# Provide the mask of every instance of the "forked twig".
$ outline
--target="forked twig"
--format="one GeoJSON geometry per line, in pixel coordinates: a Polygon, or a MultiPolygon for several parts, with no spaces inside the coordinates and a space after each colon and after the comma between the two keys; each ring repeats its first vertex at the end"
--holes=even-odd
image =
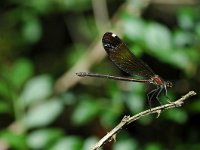
{"type": "Polygon", "coordinates": [[[156,116],[159,117],[162,111],[168,109],[174,108],[177,107],[181,107],[185,100],[192,96],[196,95],[196,92],[192,91],[190,91],[185,95],[183,96],[179,99],[173,102],[163,105],[150,109],[144,111],[133,116],[124,116],[120,123],[114,128],[109,132],[101,139],[90,149],[92,150],[96,150],[102,146],[102,145],[111,140],[115,138],[112,137],[115,137],[117,133],[118,132],[126,125],[127,125],[135,121],[141,117],[151,114],[155,113],[159,114],[156,116]]]}

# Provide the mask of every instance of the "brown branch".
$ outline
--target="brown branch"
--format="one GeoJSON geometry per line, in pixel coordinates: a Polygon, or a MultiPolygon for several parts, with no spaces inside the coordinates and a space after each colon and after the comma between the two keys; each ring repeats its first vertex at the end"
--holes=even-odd
{"type": "Polygon", "coordinates": [[[146,110],[131,117],[129,116],[124,116],[124,117],[118,125],[109,132],[101,139],[90,149],[92,150],[96,150],[101,147],[101,146],[107,142],[108,142],[113,139],[115,139],[116,134],[121,130],[124,126],[129,124],[144,116],[149,115],[155,113],[159,114],[156,116],[159,117],[162,111],[173,108],[177,107],[181,107],[185,100],[192,96],[196,95],[196,92],[192,91],[190,91],[185,95],[183,96],[179,99],[173,102],[167,103],[169,104],[161,105],[161,106],[146,110]]]}

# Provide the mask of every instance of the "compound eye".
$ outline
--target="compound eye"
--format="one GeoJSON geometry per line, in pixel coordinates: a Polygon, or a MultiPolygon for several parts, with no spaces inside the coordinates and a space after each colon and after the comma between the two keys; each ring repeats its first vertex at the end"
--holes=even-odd
{"type": "Polygon", "coordinates": [[[172,82],[168,81],[167,82],[166,86],[170,88],[173,86],[172,82]]]}

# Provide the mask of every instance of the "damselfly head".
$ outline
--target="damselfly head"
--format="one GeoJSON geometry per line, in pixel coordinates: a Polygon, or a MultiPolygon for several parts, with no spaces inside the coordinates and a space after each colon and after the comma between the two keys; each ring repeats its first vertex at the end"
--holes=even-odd
{"type": "Polygon", "coordinates": [[[166,81],[166,87],[172,88],[171,87],[173,86],[172,82],[168,81],[166,81]]]}

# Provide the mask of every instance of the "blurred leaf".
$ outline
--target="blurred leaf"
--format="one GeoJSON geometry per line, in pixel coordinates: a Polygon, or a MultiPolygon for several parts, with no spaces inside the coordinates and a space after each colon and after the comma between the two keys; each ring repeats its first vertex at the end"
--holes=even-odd
{"type": "Polygon", "coordinates": [[[200,55],[199,51],[195,48],[186,48],[185,50],[185,54],[186,53],[193,64],[192,66],[194,67],[194,66],[198,65],[198,61],[199,63],[200,61],[199,59],[200,55]]]}
{"type": "Polygon", "coordinates": [[[146,116],[141,117],[138,121],[140,122],[140,124],[144,125],[148,125],[153,121],[155,120],[156,116],[150,115],[146,116]]]}
{"type": "Polygon", "coordinates": [[[8,79],[3,77],[1,77],[0,82],[0,95],[4,97],[10,97],[11,93],[11,89],[10,88],[11,86],[8,79]]]}
{"type": "Polygon", "coordinates": [[[32,76],[33,72],[33,67],[31,62],[27,59],[20,58],[15,62],[13,66],[9,67],[7,67],[7,66],[2,69],[2,74],[0,76],[0,94],[5,97],[7,98],[11,98],[11,93],[15,92],[16,89],[20,89],[25,82],[32,76]]]}
{"type": "Polygon", "coordinates": [[[195,24],[195,20],[197,16],[196,12],[194,11],[195,10],[188,7],[184,7],[178,10],[178,22],[180,26],[181,27],[186,30],[193,29],[195,24]]]}
{"type": "Polygon", "coordinates": [[[117,97],[114,95],[119,95],[120,91],[118,87],[116,82],[111,81],[107,81],[109,82],[108,86],[106,86],[106,91],[109,97],[113,97],[113,96],[117,97]]]}
{"type": "Polygon", "coordinates": [[[6,141],[11,148],[15,150],[23,150],[27,149],[26,139],[25,135],[21,134],[18,134],[8,130],[2,130],[0,133],[0,139],[6,141]]]}
{"type": "Polygon", "coordinates": [[[76,108],[72,115],[72,119],[71,117],[73,123],[77,125],[83,125],[87,123],[93,119],[95,117],[96,117],[99,112],[101,108],[101,104],[97,101],[93,100],[85,99],[81,101],[76,108]]]}
{"type": "MultiPolygon", "coordinates": [[[[92,16],[87,16],[87,18],[84,14],[84,16],[80,16],[78,21],[77,24],[78,28],[80,29],[77,31],[81,34],[84,39],[84,41],[94,41],[95,40],[94,37],[97,37],[99,33],[99,32],[96,25],[96,21],[94,17],[92,16]]],[[[86,43],[84,42],[86,47],[88,48],[88,44],[86,44],[87,42],[86,43]]]]}
{"type": "MultiPolygon", "coordinates": [[[[102,105],[103,110],[101,114],[102,115],[101,120],[102,124],[106,127],[111,127],[116,124],[116,120],[117,122],[120,115],[121,117],[121,113],[122,113],[124,109],[124,104],[122,103],[124,103],[123,99],[122,95],[123,96],[121,92],[120,92],[118,88],[117,87],[115,91],[115,89],[114,87],[112,93],[110,92],[112,91],[108,91],[113,95],[110,96],[112,97],[106,100],[107,101],[104,105],[103,107],[102,105]]],[[[112,88],[108,88],[111,89],[112,89],[112,88]]],[[[111,87],[113,87],[112,85],[111,87]]]]}
{"type": "Polygon", "coordinates": [[[127,99],[125,99],[125,101],[127,104],[127,106],[133,115],[134,114],[139,113],[144,107],[144,96],[137,94],[132,94],[130,97],[129,95],[127,99]]]}
{"type": "Polygon", "coordinates": [[[74,94],[75,93],[70,92],[66,92],[61,95],[62,102],[66,105],[71,105],[75,104],[77,100],[74,94]]]}
{"type": "Polygon", "coordinates": [[[70,137],[66,137],[61,139],[51,148],[48,150],[81,150],[82,148],[82,139],[78,138],[80,137],[74,136],[68,136],[70,137]]]}
{"type": "Polygon", "coordinates": [[[76,44],[76,47],[72,47],[70,50],[68,47],[66,55],[66,59],[68,67],[70,67],[76,63],[78,59],[82,56],[86,49],[83,45],[79,44],[76,44]]]}
{"type": "Polygon", "coordinates": [[[125,96],[124,100],[132,114],[135,114],[141,111],[142,111],[143,107],[144,109],[144,103],[145,105],[144,101],[145,97],[144,90],[144,84],[138,83],[130,83],[130,89],[129,93],[126,94],[126,92],[124,96],[125,96]]]}
{"type": "Polygon", "coordinates": [[[124,140],[117,141],[114,145],[113,150],[134,150],[138,149],[137,146],[139,145],[136,143],[137,142],[132,139],[122,139],[124,140]]]}
{"type": "Polygon", "coordinates": [[[96,137],[91,137],[87,138],[85,141],[84,139],[84,144],[82,150],[87,150],[91,149],[94,145],[95,144],[99,141],[98,140],[96,137]]]}
{"type": "Polygon", "coordinates": [[[42,75],[35,77],[28,81],[25,86],[23,91],[22,92],[20,99],[21,99],[21,103],[23,103],[25,105],[31,105],[36,102],[41,101],[48,97],[51,94],[52,90],[52,80],[50,76],[46,75],[42,75]]]}
{"type": "Polygon", "coordinates": [[[63,110],[63,106],[60,100],[60,99],[55,98],[45,102],[44,102],[38,105],[33,107],[29,109],[26,115],[25,114],[24,122],[27,128],[41,127],[44,126],[48,125],[54,121],[62,111],[63,110]]]}
{"type": "Polygon", "coordinates": [[[63,3],[60,3],[63,8],[68,9],[75,11],[82,11],[88,8],[91,8],[89,7],[90,5],[90,0],[75,0],[77,1],[71,0],[65,0],[61,1],[63,3]],[[74,9],[75,8],[77,9],[74,9]]]}
{"type": "Polygon", "coordinates": [[[176,46],[177,47],[182,47],[186,46],[192,42],[193,42],[193,34],[189,33],[190,32],[176,31],[174,35],[174,39],[173,39],[176,46]]]}
{"type": "Polygon", "coordinates": [[[170,111],[166,111],[164,114],[165,118],[166,118],[175,122],[178,123],[182,124],[186,122],[188,118],[187,114],[184,110],[180,109],[171,109],[170,111]]]}
{"type": "Polygon", "coordinates": [[[0,113],[4,113],[9,112],[10,108],[10,106],[8,105],[9,104],[4,101],[0,100],[0,113]]]}
{"type": "Polygon", "coordinates": [[[140,83],[135,82],[133,83],[128,83],[130,87],[130,91],[128,92],[135,93],[141,95],[145,96],[143,95],[145,95],[144,90],[145,92],[145,88],[146,86],[145,85],[140,83]]]}
{"type": "Polygon", "coordinates": [[[116,121],[118,120],[119,116],[120,114],[121,116],[121,111],[119,111],[123,109],[119,108],[121,109],[117,110],[116,111],[117,107],[114,107],[115,105],[108,104],[110,105],[106,105],[104,108],[102,113],[101,114],[101,119],[100,117],[101,121],[101,124],[105,127],[109,128],[110,127],[114,127],[112,126],[116,125],[116,121]]]}
{"type": "Polygon", "coordinates": [[[195,112],[196,113],[200,112],[200,99],[198,99],[194,101],[188,105],[188,107],[191,112],[195,112]]]}
{"type": "Polygon", "coordinates": [[[50,145],[51,145],[62,136],[62,132],[58,129],[53,129],[47,128],[49,129],[42,129],[34,131],[30,133],[27,140],[28,144],[31,149],[44,149],[48,147],[50,147],[50,145]]]}
{"type": "Polygon", "coordinates": [[[144,22],[141,19],[137,18],[128,18],[130,17],[123,19],[124,20],[123,22],[123,26],[124,34],[131,40],[136,41],[140,41],[144,38],[145,26],[144,22]]]}
{"type": "Polygon", "coordinates": [[[26,13],[24,15],[23,13],[24,24],[23,22],[22,30],[22,34],[24,39],[29,43],[36,43],[41,37],[42,32],[41,25],[38,19],[34,14],[26,13]]]}
{"type": "MultiPolygon", "coordinates": [[[[138,12],[137,11],[144,9],[146,7],[146,3],[139,0],[127,0],[127,5],[133,5],[129,7],[133,9],[136,9],[137,11],[136,11],[137,13],[136,13],[136,16],[138,12]],[[133,8],[132,7],[133,7],[133,8]]],[[[135,13],[130,12],[132,13],[132,16],[135,16],[135,13]]]]}
{"type": "Polygon", "coordinates": [[[36,12],[44,14],[42,13],[48,13],[51,9],[52,6],[53,8],[53,4],[51,0],[50,1],[44,0],[32,0],[25,2],[25,4],[36,11],[36,12]]]}
{"type": "Polygon", "coordinates": [[[144,150],[163,150],[162,146],[160,144],[154,143],[150,143],[146,145],[144,150]]]}
{"type": "Polygon", "coordinates": [[[186,52],[185,52],[181,49],[182,50],[177,50],[172,53],[174,54],[169,56],[171,57],[168,57],[167,54],[165,58],[166,58],[169,60],[167,61],[179,68],[184,69],[182,70],[186,70],[193,65],[192,64],[192,63],[186,52]]]}
{"type": "Polygon", "coordinates": [[[145,51],[143,51],[141,46],[136,44],[133,42],[133,43],[128,45],[129,49],[134,53],[135,57],[136,55],[139,59],[141,57],[144,52],[145,51]]]}
{"type": "Polygon", "coordinates": [[[200,22],[196,24],[195,30],[198,37],[200,40],[200,22]]]}
{"type": "Polygon", "coordinates": [[[151,24],[147,25],[146,29],[144,33],[145,33],[144,38],[147,48],[148,48],[155,53],[157,53],[158,56],[160,54],[164,55],[170,51],[168,50],[171,50],[173,46],[172,43],[172,36],[170,30],[164,26],[160,24],[156,23],[149,23],[151,24]]]}
{"type": "Polygon", "coordinates": [[[9,77],[11,78],[12,82],[15,86],[19,88],[20,87],[33,75],[33,66],[31,62],[27,59],[25,59],[21,58],[20,60],[19,58],[11,69],[9,73],[9,77]]]}

